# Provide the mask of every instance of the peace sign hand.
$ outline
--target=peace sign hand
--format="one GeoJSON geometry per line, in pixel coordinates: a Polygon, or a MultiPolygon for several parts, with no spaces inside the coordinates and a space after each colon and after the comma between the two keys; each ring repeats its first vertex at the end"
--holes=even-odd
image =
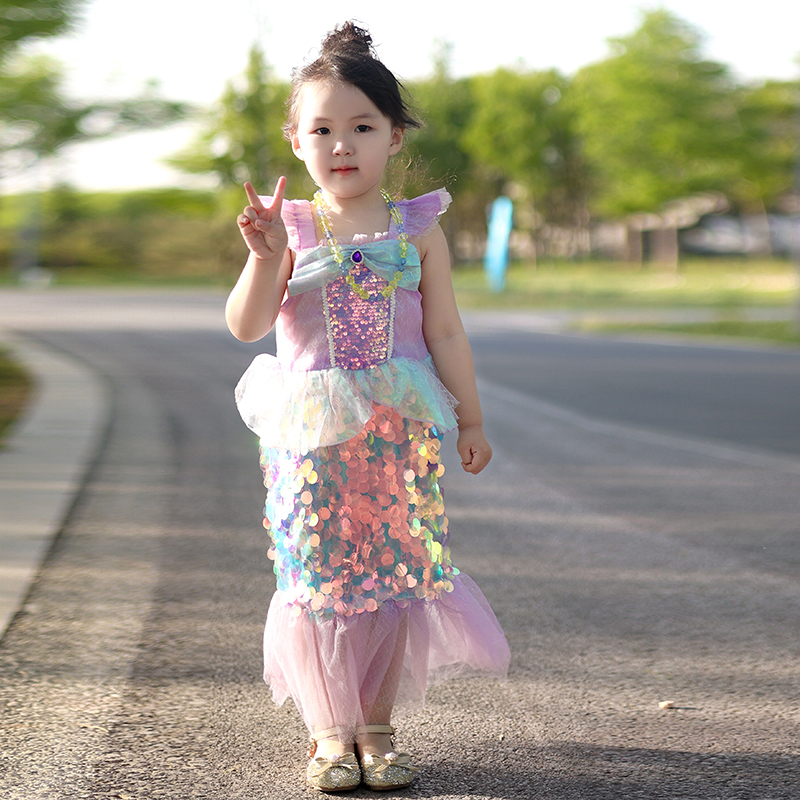
{"type": "Polygon", "coordinates": [[[267,261],[282,258],[288,245],[288,235],[281,216],[281,212],[286,182],[286,177],[280,177],[277,183],[273,200],[269,207],[264,206],[251,183],[247,182],[243,184],[250,203],[237,220],[242,235],[249,249],[257,258],[267,261]]]}

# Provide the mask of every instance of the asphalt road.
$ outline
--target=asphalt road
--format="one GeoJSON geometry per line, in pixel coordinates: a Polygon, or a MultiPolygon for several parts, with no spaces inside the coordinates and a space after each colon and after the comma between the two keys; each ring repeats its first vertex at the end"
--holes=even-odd
{"type": "MultiPolygon", "coordinates": [[[[693,798],[796,799],[800,785],[800,580],[800,352],[769,349],[696,347],[543,334],[509,321],[469,318],[495,460],[477,479],[459,471],[451,439],[445,489],[455,562],[481,585],[507,631],[513,655],[509,681],[459,680],[431,690],[427,708],[397,718],[401,745],[414,752],[423,771],[405,797],[451,798],[693,798]]],[[[26,603],[0,644],[0,796],[14,800],[46,798],[300,798],[318,796],[304,786],[304,730],[293,707],[275,708],[260,678],[260,633],[273,582],[259,515],[263,501],[255,440],[236,416],[231,389],[258,347],[236,343],[223,329],[219,295],[112,295],[100,292],[21,297],[3,321],[88,363],[109,384],[113,404],[110,427],[76,505],[26,603]]]]}

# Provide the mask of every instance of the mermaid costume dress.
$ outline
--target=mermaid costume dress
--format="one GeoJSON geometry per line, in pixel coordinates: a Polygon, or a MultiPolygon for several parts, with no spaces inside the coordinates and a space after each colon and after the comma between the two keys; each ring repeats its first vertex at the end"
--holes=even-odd
{"type": "MultiPolygon", "coordinates": [[[[291,695],[310,731],[336,727],[342,737],[352,737],[357,728],[380,719],[383,706],[424,699],[427,684],[469,671],[505,676],[510,652],[500,625],[478,586],[452,564],[448,542],[448,524],[438,480],[445,470],[440,458],[441,435],[456,426],[455,400],[440,381],[422,336],[419,254],[409,243],[403,258],[395,221],[388,232],[339,244],[344,258],[341,267],[327,243],[317,241],[313,204],[303,201],[284,201],[282,213],[296,262],[276,324],[277,356],[258,354],[236,387],[236,401],[243,420],[260,438],[262,467],[267,496],[263,521],[273,542],[269,552],[277,578],[264,632],[264,676],[279,706],[291,695]]],[[[397,203],[407,235],[422,235],[432,228],[451,201],[446,190],[397,203]]]]}

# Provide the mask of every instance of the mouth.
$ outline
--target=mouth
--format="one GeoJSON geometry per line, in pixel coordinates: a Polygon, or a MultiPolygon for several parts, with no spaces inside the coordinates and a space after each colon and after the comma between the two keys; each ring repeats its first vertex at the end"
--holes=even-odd
{"type": "Polygon", "coordinates": [[[343,166],[341,167],[335,167],[332,171],[340,175],[347,175],[353,173],[358,169],[356,167],[348,166],[343,166]]]}

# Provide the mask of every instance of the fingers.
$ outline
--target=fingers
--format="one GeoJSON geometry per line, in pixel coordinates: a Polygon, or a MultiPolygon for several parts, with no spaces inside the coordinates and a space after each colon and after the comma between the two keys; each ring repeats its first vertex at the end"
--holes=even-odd
{"type": "Polygon", "coordinates": [[[278,214],[280,214],[284,197],[286,182],[285,176],[281,176],[278,180],[276,186],[273,198],[273,202],[270,209],[278,214]]]}
{"type": "MultiPolygon", "coordinates": [[[[250,181],[244,183],[244,188],[251,206],[259,213],[267,210],[258,194],[250,181]]],[[[281,176],[277,181],[272,203],[269,210],[280,210],[284,197],[286,182],[285,176],[281,176]]]]}
{"type": "Polygon", "coordinates": [[[251,182],[245,182],[244,186],[250,205],[244,210],[243,215],[240,219],[240,225],[244,226],[249,221],[254,227],[258,227],[257,223],[259,219],[272,220],[280,217],[285,192],[286,182],[285,176],[281,176],[277,182],[272,202],[269,207],[265,207],[251,182]]]}
{"type": "Polygon", "coordinates": [[[248,225],[252,225],[255,229],[258,218],[258,213],[252,206],[248,206],[244,210],[242,214],[236,219],[240,227],[244,228],[248,225]]]}
{"type": "Polygon", "coordinates": [[[489,460],[483,452],[479,450],[471,450],[470,453],[469,461],[462,461],[462,468],[467,472],[471,474],[477,474],[482,471],[487,464],[489,460]]]}
{"type": "Polygon", "coordinates": [[[257,193],[253,186],[250,182],[245,182],[244,187],[246,193],[251,206],[258,212],[266,210],[257,193]]]}
{"type": "Polygon", "coordinates": [[[461,435],[457,444],[457,448],[462,461],[462,468],[467,472],[471,474],[477,474],[483,470],[488,464],[492,457],[492,449],[482,432],[480,434],[468,433],[465,435],[461,435]]]}

